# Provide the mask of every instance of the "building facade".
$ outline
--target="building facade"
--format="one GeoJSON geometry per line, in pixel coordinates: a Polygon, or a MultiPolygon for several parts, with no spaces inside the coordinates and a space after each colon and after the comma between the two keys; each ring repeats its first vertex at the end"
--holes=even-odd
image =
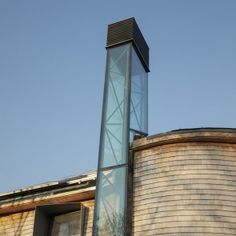
{"type": "Polygon", "coordinates": [[[159,135],[150,136],[144,139],[137,140],[133,145],[134,157],[133,198],[133,235],[217,235],[236,235],[236,129],[194,129],[192,130],[181,130],[159,135]]]}
{"type": "Polygon", "coordinates": [[[38,185],[32,186],[28,188],[18,190],[0,195],[0,236],[25,236],[32,235],[36,236],[59,235],[92,235],[92,230],[93,214],[95,190],[96,173],[94,172],[70,178],[38,185]]]}
{"type": "MultiPolygon", "coordinates": [[[[132,190],[128,194],[132,211],[127,216],[129,222],[126,226],[126,232],[130,235],[230,235],[236,235],[236,129],[221,129],[207,128],[200,129],[179,130],[147,137],[135,140],[130,149],[130,156],[132,160],[132,190]]],[[[92,235],[93,219],[96,185],[96,173],[95,172],[56,182],[52,182],[0,195],[0,236],[33,235],[92,235]]]]}
{"type": "Polygon", "coordinates": [[[166,133],[148,136],[148,114],[147,110],[149,59],[149,48],[134,18],[129,19],[109,25],[107,41],[107,57],[101,131],[97,172],[88,173],[59,181],[55,181],[18,190],[0,195],[0,236],[95,236],[168,235],[172,236],[219,235],[236,235],[236,129],[209,128],[177,130],[166,133]]]}

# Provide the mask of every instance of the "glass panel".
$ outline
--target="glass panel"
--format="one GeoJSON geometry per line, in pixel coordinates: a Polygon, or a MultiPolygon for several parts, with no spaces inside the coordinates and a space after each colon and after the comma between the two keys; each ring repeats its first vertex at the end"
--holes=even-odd
{"type": "Polygon", "coordinates": [[[131,79],[131,94],[130,115],[130,128],[135,130],[140,131],[146,134],[148,133],[147,110],[148,105],[147,102],[147,90],[148,82],[147,73],[144,68],[141,62],[134,49],[132,47],[132,58],[131,79]]]}
{"type": "Polygon", "coordinates": [[[56,216],[54,218],[53,224],[51,236],[80,236],[80,211],[75,211],[77,212],[73,212],[56,216]]]}
{"type": "Polygon", "coordinates": [[[128,98],[129,68],[129,64],[130,44],[126,45],[120,46],[108,49],[108,53],[107,70],[106,76],[105,99],[103,111],[103,118],[101,142],[100,153],[100,168],[105,167],[117,165],[126,163],[127,158],[128,128],[128,109],[129,105],[128,103],[129,99],[128,98]]]}
{"type": "Polygon", "coordinates": [[[99,178],[99,183],[98,187],[99,191],[97,195],[97,215],[95,219],[96,228],[95,235],[115,235],[120,236],[124,235],[125,214],[126,190],[126,177],[127,167],[121,167],[113,169],[104,171],[100,171],[99,178]]]}

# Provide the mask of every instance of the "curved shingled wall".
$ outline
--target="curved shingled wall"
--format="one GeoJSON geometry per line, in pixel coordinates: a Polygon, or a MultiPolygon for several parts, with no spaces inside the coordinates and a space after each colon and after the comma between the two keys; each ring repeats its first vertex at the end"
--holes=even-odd
{"type": "Polygon", "coordinates": [[[183,235],[236,235],[236,130],[228,129],[201,129],[197,130],[177,131],[134,141],[134,157],[133,200],[133,235],[170,235],[174,236],[183,235]]]}

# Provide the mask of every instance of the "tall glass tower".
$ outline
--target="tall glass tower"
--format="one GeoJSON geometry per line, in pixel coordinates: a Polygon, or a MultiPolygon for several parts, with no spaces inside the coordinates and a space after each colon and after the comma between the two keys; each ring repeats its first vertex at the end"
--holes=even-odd
{"type": "Polygon", "coordinates": [[[147,108],[148,86],[148,79],[147,74],[149,71],[149,49],[134,18],[131,18],[112,24],[108,26],[107,47],[107,56],[105,80],[102,118],[99,153],[96,195],[96,200],[94,216],[94,220],[93,235],[105,236],[110,235],[127,235],[126,227],[128,203],[127,205],[129,183],[129,163],[128,159],[129,155],[129,146],[136,134],[147,135],[148,129],[148,112],[147,108]]]}

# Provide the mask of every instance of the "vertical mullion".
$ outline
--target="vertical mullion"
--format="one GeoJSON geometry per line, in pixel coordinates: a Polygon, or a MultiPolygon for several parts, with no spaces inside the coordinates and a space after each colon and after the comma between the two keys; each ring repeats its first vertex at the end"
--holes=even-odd
{"type": "Polygon", "coordinates": [[[104,91],[102,107],[102,117],[100,133],[100,137],[99,152],[98,157],[99,155],[98,166],[98,171],[101,167],[101,162],[102,162],[101,158],[103,154],[104,156],[104,142],[103,138],[105,134],[105,124],[106,116],[105,111],[107,106],[108,100],[108,95],[109,79],[109,75],[108,77],[109,71],[109,55],[110,51],[109,50],[107,51],[106,62],[105,76],[104,91]]]}
{"type": "Polygon", "coordinates": [[[86,215],[88,211],[87,212],[87,207],[86,207],[82,204],[81,203],[80,216],[80,234],[81,236],[85,235],[86,224],[84,223],[86,223],[86,219],[87,215],[86,215]]]}

